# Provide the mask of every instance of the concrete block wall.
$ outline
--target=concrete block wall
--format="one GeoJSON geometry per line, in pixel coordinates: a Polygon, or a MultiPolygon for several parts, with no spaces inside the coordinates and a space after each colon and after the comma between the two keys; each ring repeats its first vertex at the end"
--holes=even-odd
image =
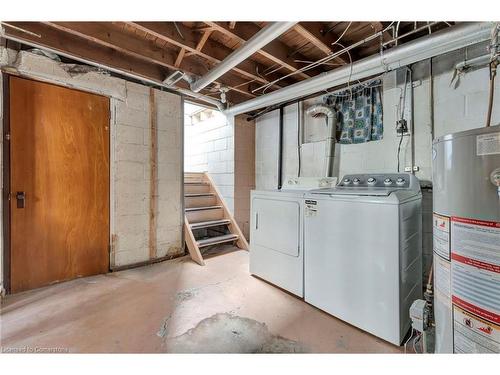
{"type": "Polygon", "coordinates": [[[234,119],[226,117],[217,111],[214,116],[192,125],[187,123],[185,127],[184,162],[184,168],[186,172],[208,172],[222,195],[230,211],[234,213],[234,170],[235,166],[234,153],[234,119]]]}
{"type": "MultiPolygon", "coordinates": [[[[150,88],[130,82],[126,82],[126,101],[116,101],[115,108],[116,114],[115,121],[116,137],[115,160],[116,171],[115,176],[115,217],[114,266],[120,266],[142,262],[149,259],[150,176],[151,172],[150,152],[151,148],[151,134],[149,114],[149,106],[150,88]]],[[[157,188],[156,257],[174,257],[183,254],[182,239],[181,160],[182,121],[181,116],[181,96],[154,90],[156,105],[158,158],[157,173],[157,188]]]]}
{"type": "MultiPolygon", "coordinates": [[[[110,150],[111,188],[111,234],[113,251],[110,255],[110,263],[112,267],[119,267],[149,260],[149,232],[150,152],[149,89],[150,88],[91,70],[80,74],[69,73],[72,64],[62,64],[45,57],[32,54],[28,52],[17,52],[0,47],[0,66],[10,67],[21,76],[102,95],[110,98],[111,118],[111,146],[110,150]]],[[[173,257],[183,254],[182,231],[183,218],[182,207],[182,163],[181,159],[183,122],[182,115],[182,100],[180,96],[155,90],[158,137],[158,182],[157,233],[157,257],[173,257]]],[[[0,265],[0,277],[3,266],[0,265]]]]}
{"type": "MultiPolygon", "coordinates": [[[[431,61],[427,60],[413,65],[413,99],[414,165],[420,167],[416,175],[426,187],[432,184],[432,139],[450,133],[484,126],[487,107],[489,72],[485,66],[461,75],[458,85],[453,82],[454,66],[458,63],[487,53],[486,43],[480,43],[469,47],[432,58],[432,80],[430,75],[431,61]],[[434,125],[431,121],[431,83],[433,88],[434,125]]],[[[337,145],[335,167],[339,177],[349,173],[384,172],[397,172],[397,150],[400,138],[396,134],[397,109],[404,80],[404,68],[383,75],[384,138],[380,141],[351,145],[337,145]]],[[[256,189],[272,189],[277,187],[279,111],[276,110],[258,118],[255,125],[256,143],[256,189]]],[[[301,146],[301,176],[321,176],[323,171],[324,155],[324,127],[318,120],[304,118],[304,142],[301,146]]],[[[298,165],[296,142],[298,129],[298,104],[293,104],[285,107],[284,128],[284,145],[283,166],[284,176],[297,175],[298,165]]],[[[432,251],[432,195],[429,190],[423,189],[423,230],[424,278],[427,274],[430,266],[432,251]]],[[[411,157],[412,153],[410,137],[403,137],[400,155],[401,171],[406,166],[411,166],[411,157]]],[[[500,124],[500,104],[496,101],[493,112],[492,125],[500,124]]],[[[321,97],[306,100],[305,107],[320,101],[321,97]]],[[[495,91],[500,93],[500,80],[496,80],[495,91]]],[[[408,108],[408,120],[412,117],[408,108]]]]}
{"type": "Polygon", "coordinates": [[[250,226],[250,191],[255,188],[255,122],[246,120],[245,116],[237,116],[234,121],[234,137],[235,141],[234,156],[235,161],[234,176],[235,185],[234,190],[234,217],[247,240],[249,240],[250,226]]]}
{"type": "Polygon", "coordinates": [[[256,189],[276,189],[278,184],[278,177],[277,173],[278,167],[279,128],[279,110],[274,110],[258,118],[255,122],[255,181],[256,189]]]}

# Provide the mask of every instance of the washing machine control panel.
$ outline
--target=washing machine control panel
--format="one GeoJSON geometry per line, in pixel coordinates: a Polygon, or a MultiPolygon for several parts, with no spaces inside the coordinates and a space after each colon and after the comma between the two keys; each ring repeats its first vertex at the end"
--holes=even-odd
{"type": "Polygon", "coordinates": [[[410,188],[410,175],[408,174],[396,173],[398,174],[370,174],[348,175],[344,176],[337,186],[337,187],[348,188],[358,188],[362,187],[369,188],[410,188]]]}

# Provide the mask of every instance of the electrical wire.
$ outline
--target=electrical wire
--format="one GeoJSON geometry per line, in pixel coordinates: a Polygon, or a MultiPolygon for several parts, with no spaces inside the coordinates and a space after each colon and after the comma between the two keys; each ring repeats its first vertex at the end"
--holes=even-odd
{"type": "Polygon", "coordinates": [[[185,40],[184,36],[183,35],[180,30],[179,25],[178,27],[177,22],[173,22],[175,28],[178,33],[183,40],[185,40]]]}
{"type": "MultiPolygon", "coordinates": [[[[418,335],[417,333],[417,337],[413,340],[412,345],[413,349],[416,354],[419,354],[419,352],[416,347],[417,343],[421,341],[422,335],[420,332],[418,335]]],[[[422,351],[423,353],[423,350],[422,351]]]]}
{"type": "Polygon", "coordinates": [[[407,346],[408,342],[412,339],[415,331],[416,330],[412,327],[411,333],[408,339],[405,341],[404,346],[404,352],[406,355],[407,351],[407,346]]]}
{"type": "Polygon", "coordinates": [[[345,29],[337,39],[335,42],[331,43],[331,45],[333,45],[340,41],[345,34],[352,24],[352,20],[345,29]]]}
{"type": "MultiPolygon", "coordinates": [[[[352,74],[353,68],[353,61],[350,53],[349,50],[346,50],[347,53],[349,57],[350,71],[347,84],[347,90],[349,90],[351,94],[351,100],[352,98],[352,91],[350,86],[352,74]]],[[[336,42],[334,43],[345,49],[345,47],[340,43],[336,42]]]]}
{"type": "MultiPolygon", "coordinates": [[[[404,120],[404,115],[406,103],[406,97],[407,85],[408,73],[409,69],[407,68],[405,72],[405,81],[400,98],[400,103],[398,103],[398,107],[399,106],[401,102],[401,97],[402,99],[402,104],[399,108],[400,114],[400,122],[402,123],[404,120]]],[[[400,156],[401,146],[403,138],[403,132],[401,132],[400,136],[400,140],[398,145],[397,156],[397,171],[399,174],[400,170],[400,156]]]]}
{"type": "Polygon", "coordinates": [[[399,174],[400,170],[400,153],[401,147],[403,136],[404,135],[401,135],[398,147],[397,156],[397,171],[399,174]]]}
{"type": "MultiPolygon", "coordinates": [[[[342,54],[346,51],[340,51],[338,52],[329,54],[329,55],[315,62],[288,74],[264,85],[259,87],[252,91],[252,93],[261,89],[263,89],[263,94],[267,88],[274,84],[283,79],[294,75],[311,69],[322,64],[323,63],[331,60],[336,57],[340,56],[342,54]]],[[[338,42],[345,33],[352,23],[351,21],[341,35],[333,44],[338,42]]],[[[361,44],[368,40],[370,38],[367,38],[363,40],[362,39],[361,44]]],[[[354,48],[359,42],[349,48],[354,48]]]]}
{"type": "MultiPolygon", "coordinates": [[[[348,51],[361,45],[381,35],[391,28],[395,21],[392,21],[389,25],[382,30],[362,40],[351,45],[344,50],[329,54],[325,57],[320,59],[313,63],[307,65],[290,73],[258,87],[251,92],[254,93],[262,89],[264,94],[267,88],[282,80],[287,78],[314,68],[323,64],[335,58],[340,56],[348,51]]],[[[331,44],[339,43],[340,38],[339,38],[331,44]]],[[[351,21],[347,28],[350,27],[351,21]]],[[[343,35],[346,30],[344,30],[343,35]]]]}
{"type": "Polygon", "coordinates": [[[304,102],[300,101],[298,103],[298,107],[297,111],[298,115],[297,122],[297,140],[298,162],[298,170],[297,177],[300,177],[301,173],[301,151],[302,147],[301,138],[300,133],[301,135],[301,130],[303,123],[303,103],[304,102]]]}

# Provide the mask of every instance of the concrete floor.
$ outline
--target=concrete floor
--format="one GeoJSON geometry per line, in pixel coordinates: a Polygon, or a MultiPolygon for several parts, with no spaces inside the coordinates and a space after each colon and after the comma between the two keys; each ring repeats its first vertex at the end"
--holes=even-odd
{"type": "Polygon", "coordinates": [[[260,352],[363,353],[397,353],[403,350],[355,328],[250,275],[248,271],[249,254],[245,251],[226,248],[227,253],[207,259],[206,266],[201,267],[185,257],[153,265],[109,274],[83,278],[7,297],[2,304],[0,319],[0,343],[3,352],[24,351],[97,353],[102,352],[235,352],[243,353],[260,352]]]}

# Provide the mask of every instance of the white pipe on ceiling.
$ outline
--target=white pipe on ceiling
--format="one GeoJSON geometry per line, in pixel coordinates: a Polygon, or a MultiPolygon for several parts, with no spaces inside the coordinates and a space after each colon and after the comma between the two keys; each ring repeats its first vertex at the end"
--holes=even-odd
{"type": "Polygon", "coordinates": [[[202,89],[233,68],[285,32],[298,22],[274,22],[266,26],[248,40],[240,47],[233,52],[203,76],[198,79],[191,84],[191,91],[198,92],[202,89]]]}
{"type": "Polygon", "coordinates": [[[442,54],[490,39],[493,22],[476,22],[459,24],[393,48],[384,53],[370,56],[359,61],[294,84],[236,105],[224,111],[225,116],[233,116],[266,107],[282,103],[314,94],[345,83],[362,79],[402,67],[442,54]]]}

